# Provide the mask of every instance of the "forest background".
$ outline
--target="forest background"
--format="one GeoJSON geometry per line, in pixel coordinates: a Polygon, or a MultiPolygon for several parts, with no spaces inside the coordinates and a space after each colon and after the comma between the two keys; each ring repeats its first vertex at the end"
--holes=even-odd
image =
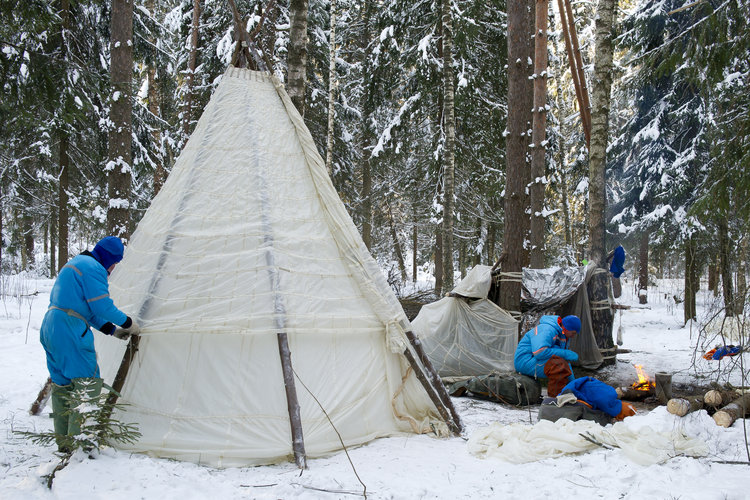
{"type": "MultiPolygon", "coordinates": [[[[650,275],[685,278],[685,321],[695,316],[694,295],[701,277],[707,275],[709,288],[723,295],[727,316],[744,312],[750,220],[750,29],[750,4],[737,0],[605,0],[570,3],[585,78],[592,90],[592,106],[581,113],[565,46],[558,2],[482,0],[235,0],[239,13],[303,116],[327,165],[334,184],[369,248],[396,289],[425,272],[434,275],[436,294],[445,293],[470,266],[512,259],[517,266],[577,265],[588,259],[601,264],[605,253],[622,243],[639,270],[638,293],[646,302],[650,275]],[[537,74],[535,38],[543,37],[549,64],[537,74]],[[528,106],[537,80],[547,89],[542,106],[528,106]],[[532,108],[544,118],[542,141],[532,134],[532,108]],[[534,12],[541,4],[547,20],[545,30],[536,30],[534,12]],[[589,114],[591,139],[582,126],[589,114]]],[[[128,238],[164,181],[234,54],[234,23],[229,0],[0,0],[0,235],[0,275],[28,271],[51,278],[69,258],[108,233],[128,238]]]]}

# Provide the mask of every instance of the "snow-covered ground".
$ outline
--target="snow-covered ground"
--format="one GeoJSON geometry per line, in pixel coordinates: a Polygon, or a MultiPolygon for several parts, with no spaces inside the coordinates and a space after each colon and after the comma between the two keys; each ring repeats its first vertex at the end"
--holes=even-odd
{"type": "MultiPolygon", "coordinates": [[[[730,499],[746,499],[749,476],[746,421],[739,420],[729,429],[718,427],[704,410],[681,418],[668,414],[663,406],[626,419],[624,424],[633,431],[649,429],[661,433],[676,431],[707,444],[708,453],[700,458],[676,457],[658,465],[640,466],[618,449],[596,448],[585,453],[516,464],[493,458],[480,458],[469,453],[467,440],[492,424],[528,424],[536,422],[536,408],[520,410],[488,402],[459,398],[453,399],[465,425],[464,436],[444,439],[410,435],[382,439],[326,458],[309,460],[309,468],[301,472],[292,463],[250,468],[216,469],[108,449],[94,459],[78,455],[57,475],[51,492],[41,479],[57,462],[53,448],[38,446],[18,436],[14,431],[49,430],[52,426],[48,407],[41,416],[29,416],[28,409],[47,377],[44,354],[37,337],[53,281],[3,276],[0,285],[0,410],[0,499],[56,498],[69,499],[269,498],[334,499],[362,496],[365,484],[367,499],[475,498],[730,499]]],[[[618,302],[634,306],[615,318],[615,331],[622,327],[623,347],[632,351],[618,356],[618,363],[604,372],[609,380],[634,380],[634,364],[642,364],[649,375],[657,371],[673,372],[675,383],[707,385],[712,380],[743,386],[738,357],[709,362],[696,355],[698,326],[681,327],[683,310],[672,297],[679,294],[680,282],[662,281],[658,290],[650,291],[648,306],[639,306],[633,296],[632,285],[624,284],[624,297],[618,302]]],[[[703,318],[714,298],[703,290],[699,297],[699,312],[703,318]]],[[[710,339],[697,346],[700,355],[717,340],[710,339]]]]}

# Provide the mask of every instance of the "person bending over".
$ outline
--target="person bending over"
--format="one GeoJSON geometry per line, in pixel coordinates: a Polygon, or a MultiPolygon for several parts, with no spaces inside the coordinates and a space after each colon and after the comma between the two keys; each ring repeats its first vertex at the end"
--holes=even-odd
{"type": "Polygon", "coordinates": [[[581,321],[576,315],[570,315],[563,318],[555,315],[546,315],[541,317],[538,325],[526,333],[519,343],[515,352],[514,365],[516,371],[534,378],[548,378],[548,396],[553,397],[557,396],[565,385],[574,380],[573,373],[570,362],[578,360],[578,354],[568,348],[568,343],[573,336],[581,331],[581,321]]]}

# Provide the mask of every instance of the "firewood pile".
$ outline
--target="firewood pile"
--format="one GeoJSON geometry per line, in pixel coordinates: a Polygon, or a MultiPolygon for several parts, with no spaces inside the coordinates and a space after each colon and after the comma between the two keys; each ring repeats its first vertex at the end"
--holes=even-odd
{"type": "Polygon", "coordinates": [[[667,410],[671,413],[681,417],[698,410],[705,409],[718,425],[725,427],[731,426],[736,420],[750,415],[750,392],[741,393],[737,390],[717,388],[710,390],[704,394],[670,399],[667,403],[667,410]]]}

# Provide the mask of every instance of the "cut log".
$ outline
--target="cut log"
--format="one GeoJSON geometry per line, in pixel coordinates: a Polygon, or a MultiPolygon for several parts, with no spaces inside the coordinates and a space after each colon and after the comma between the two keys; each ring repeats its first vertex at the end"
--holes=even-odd
{"type": "Polygon", "coordinates": [[[653,387],[646,390],[639,390],[632,387],[618,387],[616,391],[620,399],[630,401],[641,401],[645,399],[650,396],[654,396],[654,391],[653,387]]]}
{"type": "Polygon", "coordinates": [[[685,398],[674,398],[669,400],[667,404],[667,409],[669,413],[679,416],[684,416],[689,413],[702,409],[704,404],[702,396],[692,396],[685,398]]]}
{"type": "Polygon", "coordinates": [[[713,415],[713,418],[717,424],[723,427],[730,427],[737,419],[745,417],[749,413],[750,405],[750,393],[746,393],[725,406],[713,415]]]}
{"type": "Polygon", "coordinates": [[[738,398],[740,394],[736,391],[730,390],[725,390],[709,390],[704,396],[705,405],[716,408],[720,408],[728,404],[738,398]]]}
{"type": "Polygon", "coordinates": [[[30,415],[34,415],[35,416],[40,414],[46,405],[48,401],[51,394],[52,382],[50,378],[48,378],[45,383],[43,387],[40,391],[35,401],[33,402],[29,411],[30,415]]]}

